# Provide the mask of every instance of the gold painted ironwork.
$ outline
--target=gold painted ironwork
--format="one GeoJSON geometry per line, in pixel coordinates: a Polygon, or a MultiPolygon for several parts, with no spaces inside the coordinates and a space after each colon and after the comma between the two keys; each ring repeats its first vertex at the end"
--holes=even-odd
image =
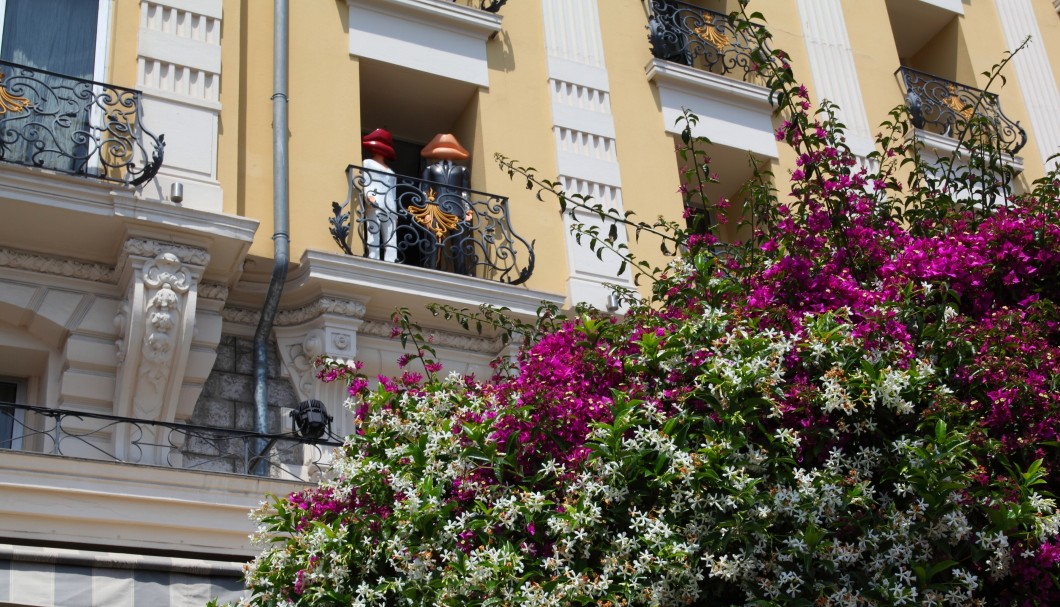
{"type": "Polygon", "coordinates": [[[4,76],[3,72],[0,72],[0,114],[5,114],[9,112],[18,113],[23,111],[32,106],[32,102],[27,98],[11,94],[2,83],[4,76]]]}
{"type": "Polygon", "coordinates": [[[423,207],[410,205],[409,210],[415,220],[434,234],[438,240],[442,240],[446,234],[452,231],[457,227],[459,220],[457,216],[442,211],[438,205],[433,203],[437,198],[437,194],[433,188],[429,188],[426,194],[429,203],[423,207]]]}
{"type": "Polygon", "coordinates": [[[705,24],[699,27],[693,28],[694,32],[705,41],[713,46],[721,52],[732,45],[732,41],[729,36],[719,31],[715,23],[716,16],[708,14],[703,14],[705,24]]]}
{"type": "Polygon", "coordinates": [[[974,108],[971,105],[965,104],[958,98],[956,88],[952,83],[946,86],[949,93],[944,101],[945,105],[961,116],[966,120],[971,120],[974,108]]]}

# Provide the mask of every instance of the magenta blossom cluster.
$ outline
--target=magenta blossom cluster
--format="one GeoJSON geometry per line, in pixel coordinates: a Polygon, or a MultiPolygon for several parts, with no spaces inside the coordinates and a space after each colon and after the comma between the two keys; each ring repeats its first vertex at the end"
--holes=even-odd
{"type": "Polygon", "coordinates": [[[589,342],[589,337],[572,323],[566,323],[561,329],[544,337],[520,355],[520,373],[516,378],[504,380],[497,385],[498,400],[507,410],[498,411],[493,438],[498,444],[509,445],[517,451],[520,462],[529,465],[547,458],[569,465],[575,465],[584,459],[587,453],[583,446],[594,423],[611,421],[611,393],[622,381],[623,364],[608,341],[589,342]]]}

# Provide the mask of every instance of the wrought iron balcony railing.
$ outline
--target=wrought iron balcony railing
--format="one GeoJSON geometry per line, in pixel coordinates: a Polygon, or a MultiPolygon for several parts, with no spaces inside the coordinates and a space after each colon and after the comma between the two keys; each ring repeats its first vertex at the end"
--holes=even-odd
{"type": "Polygon", "coordinates": [[[451,0],[455,3],[481,9],[488,12],[495,13],[499,11],[507,2],[509,0],[451,0]]]}
{"type": "Polygon", "coordinates": [[[1007,153],[1014,155],[1027,143],[1027,133],[1019,124],[1005,116],[1001,109],[997,95],[905,67],[900,67],[896,72],[905,91],[905,98],[915,127],[958,140],[974,116],[989,125],[989,130],[1007,153]]]}
{"type": "Polygon", "coordinates": [[[726,15],[694,5],[674,0],[652,0],[648,29],[653,55],[657,58],[693,67],[717,74],[749,82],[757,79],[759,75],[757,64],[752,55],[759,44],[754,34],[760,26],[753,25],[739,30],[731,23],[726,15]]]}
{"type": "Polygon", "coordinates": [[[152,179],[162,164],[165,136],[155,136],[142,125],[141,95],[139,91],[66,76],[0,60],[0,160],[13,163],[91,177],[136,186],[152,179]]]}
{"type": "Polygon", "coordinates": [[[508,198],[435,182],[350,165],[346,172],[349,189],[345,203],[332,202],[334,216],[329,219],[331,235],[345,253],[353,255],[352,239],[359,239],[365,257],[488,279],[511,284],[520,284],[530,277],[534,268],[534,245],[516,234],[509,221],[508,198]]]}
{"type": "Polygon", "coordinates": [[[131,419],[115,416],[6,403],[0,403],[0,448],[57,456],[77,457],[132,464],[152,465],[180,469],[247,475],[263,471],[269,477],[290,480],[313,481],[326,469],[332,450],[342,443],[303,438],[289,434],[261,434],[239,430],[131,419]]]}

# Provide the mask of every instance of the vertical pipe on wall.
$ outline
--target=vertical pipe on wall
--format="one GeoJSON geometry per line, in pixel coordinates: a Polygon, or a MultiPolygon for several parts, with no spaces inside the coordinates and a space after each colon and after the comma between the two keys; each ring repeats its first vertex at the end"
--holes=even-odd
{"type": "MultiPolygon", "coordinates": [[[[267,362],[268,340],[277,313],[288,267],[289,253],[288,148],[288,96],[288,0],[274,0],[274,92],[271,98],[273,109],[274,268],[254,338],[255,416],[255,431],[261,435],[268,431],[268,366],[267,362]]],[[[265,458],[266,441],[259,439],[254,451],[260,456],[252,469],[255,474],[263,476],[268,474],[268,464],[265,458]]]]}

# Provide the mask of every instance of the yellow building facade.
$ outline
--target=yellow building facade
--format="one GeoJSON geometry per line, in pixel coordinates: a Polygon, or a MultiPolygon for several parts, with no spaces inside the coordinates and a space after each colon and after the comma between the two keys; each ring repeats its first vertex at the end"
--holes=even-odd
{"type": "MultiPolygon", "coordinates": [[[[352,429],[341,387],[318,382],[312,362],[318,355],[365,362],[365,374],[397,373],[401,344],[391,338],[392,314],[399,306],[413,310],[448,371],[489,375],[489,361],[512,351],[495,333],[467,334],[422,310],[430,302],[470,308],[493,303],[529,319],[543,302],[567,308],[582,302],[618,313],[609,284],[633,286],[612,255],[596,256],[570,234],[573,222],[593,226],[594,217],[560,213],[556,200],[539,199],[493,159],[499,153],[612,210],[682,221],[681,162],[676,153],[685,108],[700,116],[694,132],[712,140],[713,197],[733,197],[750,172],[749,157],[770,170],[782,193],[795,159],[776,141],[767,92],[754,72],[749,39],[729,26],[723,15],[739,7],[734,0],[296,0],[287,13],[289,43],[277,55],[274,4],[263,0],[0,0],[0,458],[0,605],[191,604],[207,596],[238,597],[242,564],[254,554],[246,512],[265,496],[297,490],[326,470],[328,443],[352,429]],[[277,220],[274,116],[285,105],[287,220],[277,220]],[[311,401],[321,401],[333,417],[330,435],[314,438],[311,401]],[[277,234],[290,245],[286,274],[276,280],[277,234]],[[273,79],[276,56],[287,56],[286,89],[273,79]],[[380,128],[383,147],[362,144],[380,128]],[[256,334],[267,343],[257,363],[256,334]]],[[[916,136],[935,155],[949,154],[968,103],[988,83],[984,73],[1030,36],[983,107],[999,127],[1017,192],[1056,166],[1060,143],[1060,3],[1041,0],[757,0],[750,8],[765,14],[773,48],[783,49],[814,100],[836,102],[852,151],[864,159],[873,149],[878,124],[903,102],[916,106],[916,136]]],[[[635,255],[665,264],[655,243],[625,235],[635,255]]]]}

